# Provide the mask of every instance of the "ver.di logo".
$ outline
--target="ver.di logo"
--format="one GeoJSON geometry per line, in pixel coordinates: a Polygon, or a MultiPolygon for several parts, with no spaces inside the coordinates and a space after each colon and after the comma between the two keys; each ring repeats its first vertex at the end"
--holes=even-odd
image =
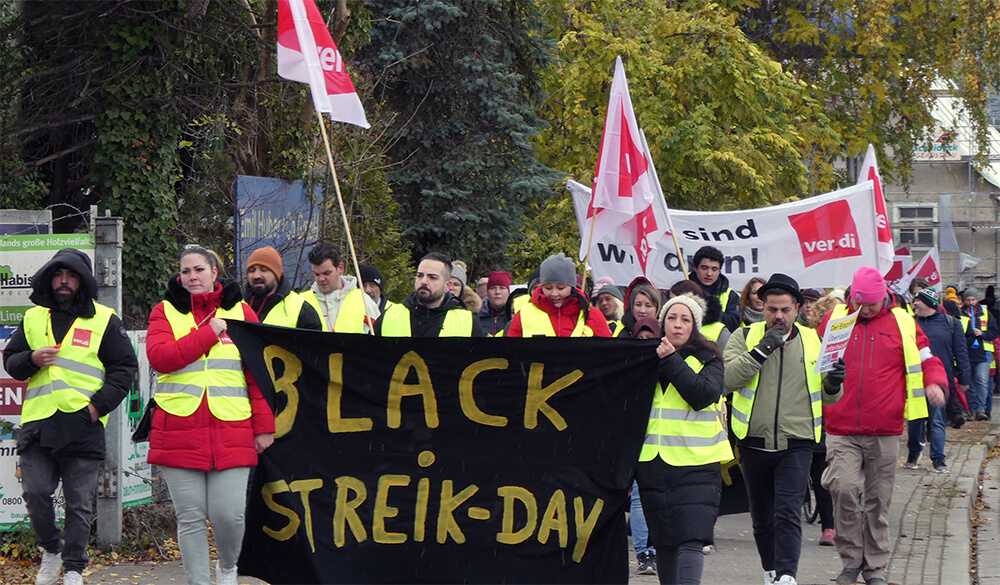
{"type": "Polygon", "coordinates": [[[789,222],[797,233],[805,268],[823,261],[841,258],[862,256],[858,234],[848,201],[839,200],[821,206],[813,210],[788,216],[789,222]]]}

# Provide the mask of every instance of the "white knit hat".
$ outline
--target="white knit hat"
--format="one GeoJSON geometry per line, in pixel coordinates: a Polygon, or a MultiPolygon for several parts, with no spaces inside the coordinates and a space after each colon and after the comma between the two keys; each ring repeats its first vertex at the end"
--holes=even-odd
{"type": "Polygon", "coordinates": [[[688,307],[692,314],[694,322],[694,331],[700,331],[707,306],[705,302],[702,298],[695,296],[690,293],[685,293],[680,295],[674,296],[664,305],[659,314],[659,320],[665,332],[666,330],[665,318],[671,306],[678,304],[683,304],[688,307]]]}

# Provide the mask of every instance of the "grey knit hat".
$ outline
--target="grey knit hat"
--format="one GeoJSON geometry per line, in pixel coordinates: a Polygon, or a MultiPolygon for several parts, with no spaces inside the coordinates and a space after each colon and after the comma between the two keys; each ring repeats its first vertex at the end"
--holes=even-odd
{"type": "Polygon", "coordinates": [[[971,287],[966,288],[962,295],[962,300],[971,296],[979,300],[981,297],[980,291],[974,287],[970,286],[971,287]]]}
{"type": "Polygon", "coordinates": [[[451,276],[458,279],[462,284],[463,287],[467,285],[467,277],[465,269],[458,265],[453,265],[451,276]]]}
{"type": "Polygon", "coordinates": [[[543,285],[551,283],[558,284],[564,284],[572,287],[576,287],[576,268],[572,260],[566,257],[564,253],[550,256],[543,261],[540,270],[540,277],[539,284],[543,285]]]}
{"type": "Polygon", "coordinates": [[[678,304],[683,304],[688,307],[692,314],[694,322],[694,331],[700,331],[703,321],[707,306],[704,300],[689,293],[685,293],[671,298],[662,308],[659,315],[659,319],[664,331],[666,331],[664,320],[671,306],[678,304]]]}

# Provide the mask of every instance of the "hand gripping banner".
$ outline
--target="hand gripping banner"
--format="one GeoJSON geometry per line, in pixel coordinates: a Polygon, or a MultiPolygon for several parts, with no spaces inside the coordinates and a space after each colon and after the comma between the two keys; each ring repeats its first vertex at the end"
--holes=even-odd
{"type": "Polygon", "coordinates": [[[247,365],[276,407],[277,441],[262,455],[252,480],[240,572],[274,583],[472,583],[627,583],[628,567],[625,515],[628,490],[645,433],[656,376],[656,341],[604,339],[409,339],[313,332],[234,322],[228,328],[247,365]]]}

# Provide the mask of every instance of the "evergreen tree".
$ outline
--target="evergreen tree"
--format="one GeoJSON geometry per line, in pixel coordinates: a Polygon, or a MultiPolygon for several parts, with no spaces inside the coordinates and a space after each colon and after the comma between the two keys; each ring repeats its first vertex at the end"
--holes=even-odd
{"type": "Polygon", "coordinates": [[[369,42],[355,53],[353,66],[364,69],[374,81],[374,99],[391,115],[389,154],[395,165],[388,178],[402,210],[406,232],[418,257],[428,251],[445,251],[468,262],[474,273],[502,266],[507,245],[520,237],[521,217],[529,204],[549,197],[557,174],[538,161],[531,140],[541,126],[532,106],[540,98],[538,76],[548,62],[547,46],[540,33],[540,20],[533,3],[525,0],[375,0],[367,6],[382,18],[372,22],[369,42]]]}

